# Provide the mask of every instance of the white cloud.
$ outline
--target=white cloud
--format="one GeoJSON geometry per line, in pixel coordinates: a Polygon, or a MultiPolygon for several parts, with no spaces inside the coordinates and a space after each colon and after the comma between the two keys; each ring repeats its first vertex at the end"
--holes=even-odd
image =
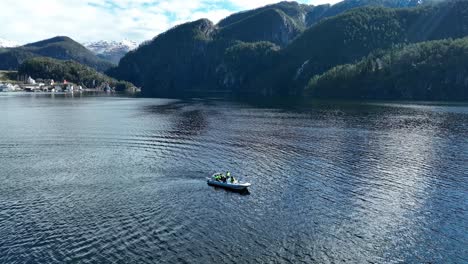
{"type": "MultiPolygon", "coordinates": [[[[110,1],[100,0],[42,0],[38,1],[24,0],[0,0],[0,23],[2,27],[0,37],[22,43],[31,42],[59,35],[69,36],[79,41],[112,40],[120,40],[126,38],[141,41],[149,39],[177,24],[202,18],[207,18],[216,23],[221,19],[235,12],[274,3],[280,0],[261,0],[114,0],[110,1]]],[[[338,0],[314,0],[310,1],[304,0],[303,3],[316,4],[326,2],[338,2],[338,0]]]]}

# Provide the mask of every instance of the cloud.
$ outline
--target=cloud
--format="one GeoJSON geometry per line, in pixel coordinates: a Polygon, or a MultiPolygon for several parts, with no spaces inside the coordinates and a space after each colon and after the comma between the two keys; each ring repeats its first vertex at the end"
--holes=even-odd
{"type": "MultiPolygon", "coordinates": [[[[138,41],[143,41],[152,38],[177,24],[202,18],[207,18],[216,23],[223,18],[235,12],[274,3],[280,0],[259,0],[43,0],[39,1],[21,0],[0,0],[0,7],[1,12],[0,21],[2,28],[0,37],[22,43],[31,42],[59,35],[69,36],[79,41],[114,40],[120,40],[126,38],[138,41]]],[[[304,0],[300,2],[311,4],[317,4],[325,2],[338,2],[338,0],[304,0]]]]}

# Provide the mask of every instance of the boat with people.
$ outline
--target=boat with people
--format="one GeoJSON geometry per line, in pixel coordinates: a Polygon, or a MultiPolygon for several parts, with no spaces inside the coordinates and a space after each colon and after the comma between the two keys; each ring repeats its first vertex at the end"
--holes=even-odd
{"type": "Polygon", "coordinates": [[[242,182],[232,176],[231,176],[230,172],[226,172],[226,174],[221,173],[217,173],[213,174],[211,178],[207,178],[207,181],[208,185],[213,186],[220,187],[237,191],[247,190],[246,189],[251,186],[251,184],[246,182],[242,182]]]}

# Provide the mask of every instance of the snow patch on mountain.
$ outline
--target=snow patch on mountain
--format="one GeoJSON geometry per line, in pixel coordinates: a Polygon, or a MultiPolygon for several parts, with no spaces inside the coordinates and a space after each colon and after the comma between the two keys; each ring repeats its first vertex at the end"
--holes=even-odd
{"type": "Polygon", "coordinates": [[[103,40],[101,41],[85,43],[85,47],[86,47],[92,51],[97,54],[100,54],[112,52],[118,52],[125,51],[127,52],[137,48],[138,44],[136,42],[128,40],[118,41],[107,41],[103,40]]]}
{"type": "Polygon", "coordinates": [[[19,46],[16,42],[3,39],[4,38],[0,38],[0,48],[4,48],[15,47],[19,46]]]}
{"type": "Polygon", "coordinates": [[[103,41],[91,42],[86,43],[83,45],[100,57],[109,61],[115,64],[118,64],[121,58],[130,51],[135,49],[138,47],[138,43],[134,41],[129,40],[115,41],[109,41],[101,40],[103,41]]]}

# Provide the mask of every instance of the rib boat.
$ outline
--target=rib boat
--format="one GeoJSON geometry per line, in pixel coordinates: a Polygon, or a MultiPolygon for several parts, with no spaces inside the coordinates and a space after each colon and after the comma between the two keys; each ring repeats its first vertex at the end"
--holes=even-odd
{"type": "Polygon", "coordinates": [[[219,187],[227,189],[239,191],[244,190],[251,186],[251,184],[238,181],[238,180],[231,181],[230,177],[225,180],[227,181],[219,180],[218,181],[217,176],[223,175],[220,173],[214,173],[211,178],[207,178],[207,181],[208,185],[213,186],[219,187]]]}

